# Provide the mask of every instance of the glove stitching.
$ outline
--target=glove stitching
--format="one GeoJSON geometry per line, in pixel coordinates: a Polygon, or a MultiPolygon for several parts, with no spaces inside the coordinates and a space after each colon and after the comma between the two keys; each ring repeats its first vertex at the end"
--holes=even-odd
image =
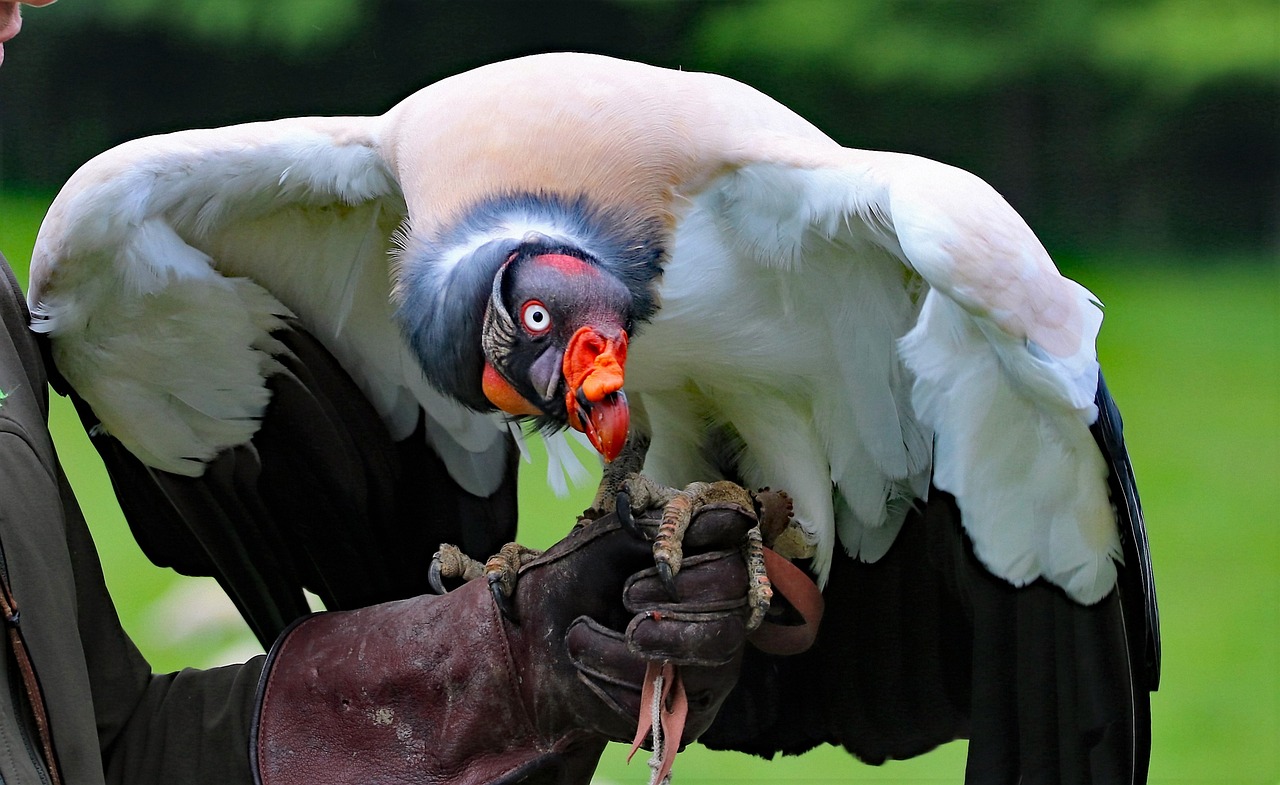
{"type": "MultiPolygon", "coordinates": [[[[629,719],[635,714],[635,710],[629,710],[620,704],[592,679],[588,677],[586,672],[580,671],[577,675],[578,679],[610,709],[621,717],[629,719]]],[[[606,681],[620,687],[631,689],[632,685],[611,680],[602,677],[600,681],[606,681]]],[[[616,738],[612,740],[621,742],[627,740],[624,738],[616,738]]]]}
{"type": "Polygon", "coordinates": [[[508,683],[513,693],[525,725],[541,751],[547,751],[552,749],[545,744],[541,734],[535,723],[532,708],[526,704],[524,692],[521,688],[521,677],[516,665],[506,621],[493,601],[488,603],[491,622],[499,630],[502,643],[502,656],[508,683]]]}

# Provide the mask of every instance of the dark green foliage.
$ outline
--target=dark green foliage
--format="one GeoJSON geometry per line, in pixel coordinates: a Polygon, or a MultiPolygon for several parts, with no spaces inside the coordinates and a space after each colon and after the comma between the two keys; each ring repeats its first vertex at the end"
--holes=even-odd
{"type": "Polygon", "coordinates": [[[539,2],[445,2],[437,0],[96,0],[28,10],[26,32],[10,44],[0,87],[0,186],[55,187],[90,156],[129,138],[171,130],[303,114],[376,114],[430,81],[491,61],[540,51],[581,50],[627,57],[665,66],[720,71],[754,85],[799,111],[845,145],[918,153],[972,170],[1002,192],[1051,246],[1086,251],[1113,247],[1259,250],[1280,237],[1280,48],[1276,44],[1280,7],[1268,0],[1056,0],[1045,2],[910,0],[877,3],[834,0],[539,2]]]}

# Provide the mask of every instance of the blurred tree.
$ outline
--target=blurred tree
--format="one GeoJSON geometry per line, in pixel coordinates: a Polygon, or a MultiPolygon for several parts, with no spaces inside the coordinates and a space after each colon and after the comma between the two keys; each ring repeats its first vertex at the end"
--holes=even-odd
{"type": "Polygon", "coordinates": [[[1046,0],[1010,3],[1005,0],[899,0],[895,2],[850,2],[846,0],[764,0],[760,2],[721,4],[711,10],[698,34],[699,47],[714,59],[765,58],[784,68],[835,68],[854,81],[870,86],[916,84],[942,90],[969,91],[1022,81],[1034,74],[1086,66],[1104,75],[1144,82],[1144,88],[1159,92],[1188,91],[1227,76],[1274,78],[1280,71],[1280,13],[1274,0],[1046,0]]]}
{"type": "Polygon", "coordinates": [[[978,172],[1006,195],[1053,245],[1080,250],[1120,243],[1160,248],[1183,243],[1233,247],[1280,243],[1280,182],[1280,4],[1267,0],[1046,0],[1035,2],[923,0],[758,0],[710,4],[693,41],[707,68],[740,75],[810,117],[845,144],[901,150],[938,158],[978,172]]]}
{"type": "Polygon", "coordinates": [[[283,48],[287,52],[296,53],[334,46],[347,31],[364,23],[370,4],[345,0],[205,0],[103,0],[99,2],[70,3],[63,17],[67,24],[90,24],[100,30],[104,27],[136,31],[149,28],[176,32],[207,41],[240,44],[249,43],[283,48]]]}
{"type": "Polygon", "coordinates": [[[1055,250],[1085,252],[1122,245],[1158,248],[1187,245],[1257,249],[1280,241],[1280,5],[1273,0],[622,0],[591,2],[559,0],[76,0],[27,13],[28,33],[13,41],[0,83],[0,187],[55,187],[89,156],[127,139],[156,132],[292,115],[377,113],[428,82],[487,62],[540,51],[583,50],[734,76],[780,99],[846,145],[917,153],[970,169],[1002,191],[1055,250]]]}

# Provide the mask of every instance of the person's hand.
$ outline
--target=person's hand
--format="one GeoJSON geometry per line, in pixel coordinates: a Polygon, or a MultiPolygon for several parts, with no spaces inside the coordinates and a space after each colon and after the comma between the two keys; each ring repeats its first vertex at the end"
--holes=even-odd
{"type": "Polygon", "coordinates": [[[755,520],[751,510],[712,508],[698,514],[685,537],[686,561],[676,580],[679,599],[671,598],[656,576],[650,544],[622,530],[612,515],[578,528],[548,552],[522,568],[514,597],[521,622],[514,624],[499,613],[484,581],[473,581],[443,597],[424,597],[357,610],[311,616],[278,641],[265,668],[253,748],[261,784],[403,782],[485,783],[536,775],[539,782],[588,782],[607,740],[630,741],[636,730],[646,665],[651,661],[678,664],[690,705],[683,738],[690,741],[707,728],[736,681],[745,637],[747,574],[738,545],[755,520]]]}
{"type": "MultiPolygon", "coordinates": [[[[746,637],[748,579],[740,546],[756,518],[751,509],[721,507],[698,514],[689,530],[690,553],[676,581],[677,596],[669,595],[653,562],[652,544],[620,531],[613,515],[579,529],[521,571],[516,597],[522,621],[531,608],[537,615],[507,632],[511,645],[527,651],[526,663],[547,667],[547,679],[587,684],[593,696],[577,690],[552,691],[524,681],[525,700],[533,706],[545,733],[575,724],[616,741],[632,741],[640,711],[649,712],[639,699],[648,661],[678,664],[690,707],[685,739],[696,738],[712,721],[719,706],[737,680],[737,663],[746,637]],[[559,635],[566,639],[568,657],[558,656],[544,660],[539,650],[547,639],[559,635]]],[[[637,522],[652,535],[656,531],[660,515],[656,510],[637,522]]]]}

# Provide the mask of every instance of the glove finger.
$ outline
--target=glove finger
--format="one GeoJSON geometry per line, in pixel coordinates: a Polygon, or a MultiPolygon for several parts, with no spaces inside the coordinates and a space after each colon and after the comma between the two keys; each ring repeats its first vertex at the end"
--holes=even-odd
{"type": "Polygon", "coordinates": [[[566,644],[569,656],[582,681],[613,709],[628,717],[634,716],[640,707],[640,698],[647,662],[631,651],[623,634],[608,628],[587,617],[578,617],[569,627],[566,634],[566,644]]]}
{"type": "Polygon", "coordinates": [[[735,549],[742,545],[748,531],[758,522],[753,510],[730,502],[714,502],[701,507],[693,518],[682,540],[682,546],[686,555],[710,550],[735,549]]]}
{"type": "Polygon", "coordinates": [[[746,640],[745,622],[741,614],[698,614],[651,611],[635,616],[627,627],[626,642],[631,651],[641,657],[651,660],[668,660],[679,665],[717,666],[732,662],[741,652],[746,640]]]}
{"type": "Polygon", "coordinates": [[[660,579],[655,565],[629,577],[624,586],[624,606],[634,614],[652,610],[691,613],[729,612],[744,609],[746,605],[747,570],[739,551],[720,550],[686,558],[675,579],[679,600],[673,599],[660,579]]]}

